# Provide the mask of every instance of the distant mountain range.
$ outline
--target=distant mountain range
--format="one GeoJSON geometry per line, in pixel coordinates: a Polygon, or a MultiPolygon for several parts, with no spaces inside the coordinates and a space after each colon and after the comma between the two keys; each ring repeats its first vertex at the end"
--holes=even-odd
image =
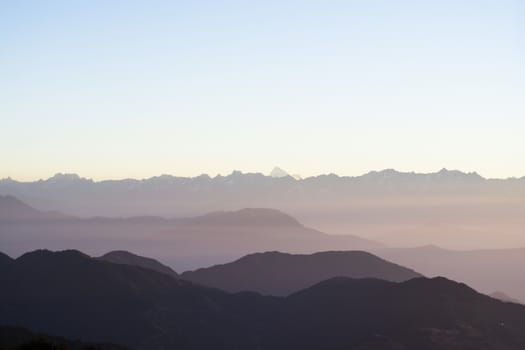
{"type": "Polygon", "coordinates": [[[84,219],[53,214],[51,217],[28,206],[11,196],[0,196],[0,207],[9,208],[10,216],[6,219],[0,218],[0,247],[14,257],[26,251],[42,248],[55,249],[65,249],[74,248],[86,251],[95,256],[103,254],[108,251],[122,249],[157,258],[181,271],[229,261],[250,253],[277,250],[295,253],[311,253],[316,251],[341,249],[350,250],[364,250],[383,247],[381,244],[351,235],[329,235],[304,226],[292,217],[277,210],[260,208],[243,209],[231,212],[223,211],[190,218],[168,219],[156,217],[109,218],[99,217],[84,219]],[[23,216],[16,213],[17,208],[23,208],[23,216]]]}
{"type": "Polygon", "coordinates": [[[362,251],[333,251],[331,252],[322,252],[309,255],[289,254],[277,252],[258,253],[249,255],[230,263],[200,269],[183,273],[180,278],[204,285],[221,289],[229,292],[254,291],[267,295],[285,296],[306,288],[328,279],[336,277],[367,278],[375,278],[398,282],[422,276],[416,272],[394,264],[362,251]]]}
{"type": "Polygon", "coordinates": [[[180,177],[165,175],[142,180],[127,179],[121,180],[93,181],[74,174],[59,174],[49,179],[32,182],[20,182],[9,179],[0,180],[0,195],[11,195],[42,211],[55,211],[84,218],[97,216],[108,217],[158,216],[169,218],[198,216],[217,211],[234,211],[244,208],[273,208],[290,214],[306,225],[331,234],[353,234],[395,246],[412,246],[433,244],[453,249],[503,248],[525,246],[525,238],[521,233],[525,223],[525,179],[486,179],[477,174],[443,169],[437,173],[423,174],[386,170],[355,177],[343,177],[332,174],[301,179],[290,176],[282,169],[275,169],[271,176],[255,173],[243,173],[236,171],[226,176],[180,177]]]}
{"type": "Polygon", "coordinates": [[[29,328],[35,331],[86,341],[111,342],[138,349],[268,349],[274,350],[355,349],[380,349],[384,350],[407,349],[480,349],[501,350],[525,348],[525,306],[500,301],[477,293],[465,285],[441,278],[417,278],[400,283],[371,279],[332,278],[284,298],[262,296],[256,293],[229,294],[219,290],[203,287],[142,267],[112,263],[91,258],[77,251],[52,252],[34,251],[9,262],[0,271],[0,323],[29,328]]]}
{"type": "Polygon", "coordinates": [[[341,177],[334,174],[316,176],[302,179],[293,177],[280,168],[275,168],[269,176],[258,173],[243,173],[236,170],[229,175],[212,177],[205,175],[194,177],[180,177],[165,175],[139,180],[133,179],[94,181],[75,174],[58,174],[48,179],[31,182],[21,182],[10,179],[0,179],[0,194],[12,195],[35,206],[86,217],[97,216],[133,216],[148,215],[169,217],[198,215],[205,212],[235,209],[245,207],[266,207],[279,208],[278,203],[284,201],[287,206],[311,196],[315,198],[330,196],[339,196],[353,193],[360,194],[364,191],[373,194],[403,190],[422,190],[431,192],[449,187],[453,189],[464,187],[472,192],[472,185],[480,185],[484,186],[525,184],[525,177],[520,179],[496,180],[485,179],[476,173],[466,173],[444,169],[436,173],[424,174],[400,172],[390,169],[354,177],[341,177]]]}

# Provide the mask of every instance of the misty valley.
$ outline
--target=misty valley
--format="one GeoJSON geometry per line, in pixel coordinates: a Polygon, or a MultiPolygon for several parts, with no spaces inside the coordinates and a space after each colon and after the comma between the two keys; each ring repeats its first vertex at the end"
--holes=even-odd
{"type": "Polygon", "coordinates": [[[522,179],[495,182],[476,175],[447,171],[431,174],[418,174],[388,171],[371,173],[358,178],[325,177],[301,179],[280,173],[276,176],[236,173],[222,178],[161,178],[99,182],[63,175],[35,182],[0,181],[0,349],[344,349],[483,349],[498,350],[525,349],[525,278],[521,270],[525,264],[525,249],[515,242],[522,238],[516,233],[523,220],[517,211],[501,212],[506,205],[525,206],[516,190],[524,188],[522,179]],[[491,241],[482,242],[489,228],[497,227],[503,217],[510,244],[490,249],[491,241]],[[424,223],[433,217],[436,222],[449,222],[448,229],[457,230],[456,241],[448,231],[442,239],[424,223]],[[421,237],[411,241],[398,232],[410,222],[421,229],[421,237]],[[492,215],[479,216],[482,211],[497,209],[492,215]],[[467,222],[473,232],[460,232],[467,222]],[[397,226],[396,230],[384,231],[385,225],[397,226]]]}

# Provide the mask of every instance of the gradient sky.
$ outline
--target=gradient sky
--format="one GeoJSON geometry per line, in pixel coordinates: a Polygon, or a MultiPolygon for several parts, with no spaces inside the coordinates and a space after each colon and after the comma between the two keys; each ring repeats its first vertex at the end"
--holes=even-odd
{"type": "Polygon", "coordinates": [[[343,175],[358,175],[374,169],[395,168],[399,170],[429,172],[444,167],[472,171],[491,177],[525,176],[525,6],[523,1],[444,0],[434,1],[303,1],[14,1],[0,0],[0,176],[26,180],[45,178],[59,172],[73,172],[96,179],[133,177],[142,178],[166,173],[186,176],[226,174],[235,169],[268,173],[274,165],[304,176],[333,172],[343,175]]]}

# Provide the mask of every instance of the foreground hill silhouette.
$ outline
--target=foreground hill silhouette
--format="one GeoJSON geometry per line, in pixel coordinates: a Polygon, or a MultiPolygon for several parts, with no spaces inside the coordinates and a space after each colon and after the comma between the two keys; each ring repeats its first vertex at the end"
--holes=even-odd
{"type": "Polygon", "coordinates": [[[309,255],[296,255],[277,252],[256,253],[227,264],[213,266],[183,273],[181,278],[201,284],[231,292],[248,291],[254,291],[267,295],[284,296],[311,286],[324,280],[335,277],[370,278],[375,278],[398,282],[422,276],[414,271],[381,259],[369,253],[358,251],[333,251],[331,252],[322,252],[309,255]]]}
{"type": "Polygon", "coordinates": [[[44,334],[40,333],[35,333],[23,328],[4,326],[0,326],[0,349],[5,350],[125,350],[125,347],[108,344],[91,344],[82,342],[44,334]]]}
{"type": "Polygon", "coordinates": [[[156,260],[151,258],[141,256],[125,251],[111,251],[98,258],[97,259],[113,263],[120,264],[137,266],[153,270],[162,273],[166,274],[177,279],[178,275],[174,270],[167,266],[162,264],[156,260]]]}
{"type": "Polygon", "coordinates": [[[74,247],[95,256],[103,254],[110,250],[124,250],[137,252],[141,255],[154,257],[182,271],[229,261],[244,255],[260,251],[280,250],[295,253],[310,253],[321,250],[349,249],[359,249],[364,250],[383,247],[381,244],[351,235],[329,235],[304,226],[291,216],[277,210],[261,208],[249,208],[236,211],[216,212],[190,218],[168,219],[157,217],[110,218],[98,217],[86,219],[71,217],[52,220],[26,220],[0,219],[0,245],[4,251],[13,256],[17,256],[26,251],[42,248],[58,250],[74,247]]]}
{"type": "Polygon", "coordinates": [[[13,259],[6,254],[0,252],[0,267],[2,266],[6,266],[14,261],[13,260],[13,259]]]}
{"type": "Polygon", "coordinates": [[[120,343],[138,349],[260,349],[285,350],[342,349],[473,349],[505,350],[525,348],[525,307],[499,301],[478,293],[464,285],[441,278],[430,279],[418,278],[400,283],[371,279],[332,278],[285,298],[265,297],[255,293],[228,294],[219,290],[197,286],[155,271],[134,266],[106,262],[91,258],[77,251],[52,252],[37,251],[20,256],[0,274],[0,323],[26,327],[33,330],[88,341],[120,343]]]}

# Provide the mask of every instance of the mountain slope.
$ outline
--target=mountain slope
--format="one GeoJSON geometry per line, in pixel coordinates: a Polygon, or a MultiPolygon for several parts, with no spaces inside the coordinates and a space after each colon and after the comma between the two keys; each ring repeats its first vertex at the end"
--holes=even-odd
{"type": "Polygon", "coordinates": [[[162,264],[156,260],[151,258],[145,257],[140,256],[126,251],[111,251],[98,258],[97,259],[113,263],[120,264],[128,265],[137,266],[149,269],[166,274],[177,279],[178,275],[174,270],[167,266],[162,264]]]}
{"type": "Polygon", "coordinates": [[[489,296],[491,297],[499,300],[505,302],[520,304],[524,304],[518,300],[515,299],[510,297],[504,293],[502,292],[496,291],[498,292],[491,293],[489,296]]]}
{"type": "Polygon", "coordinates": [[[36,220],[47,220],[64,219],[68,216],[59,213],[51,212],[43,212],[35,209],[25,203],[14,197],[9,195],[3,196],[0,195],[0,220],[9,221],[36,220]]]}
{"type": "Polygon", "coordinates": [[[519,300],[525,300],[525,276],[522,272],[522,266],[525,266],[525,248],[505,249],[475,250],[462,251],[445,249],[434,246],[424,246],[422,247],[373,250],[373,253],[385,259],[416,270],[427,276],[444,276],[451,279],[464,282],[483,293],[490,294],[496,291],[501,291],[519,300]]]}
{"type": "Polygon", "coordinates": [[[302,225],[294,218],[278,210],[266,208],[246,208],[236,211],[223,211],[210,213],[197,217],[179,220],[181,222],[188,225],[194,225],[213,226],[217,225],[224,226],[252,226],[275,227],[283,226],[284,227],[301,227],[302,225]]]}
{"type": "Polygon", "coordinates": [[[508,350],[525,348],[525,307],[499,301],[478,293],[464,285],[441,278],[432,279],[418,278],[399,283],[370,279],[333,278],[285,298],[266,297],[253,293],[230,294],[217,290],[197,286],[148,269],[96,260],[76,251],[59,252],[37,251],[21,256],[0,275],[0,323],[26,327],[36,331],[90,341],[118,343],[143,350],[177,349],[181,350],[228,349],[293,350],[338,349],[477,350],[508,350]]]}
{"type": "Polygon", "coordinates": [[[65,219],[47,220],[0,220],[0,248],[11,256],[17,256],[27,251],[43,248],[58,250],[74,248],[84,251],[94,256],[99,256],[111,250],[139,251],[143,254],[164,262],[169,266],[184,270],[230,261],[240,256],[260,251],[271,251],[276,250],[294,253],[310,253],[320,250],[344,249],[348,250],[382,248],[381,244],[352,235],[330,235],[304,226],[292,217],[278,210],[263,208],[248,208],[235,211],[223,211],[190,218],[167,219],[156,217],[111,218],[99,217],[86,219],[70,217],[65,219]],[[151,241],[160,243],[152,246],[151,241]]]}
{"type": "Polygon", "coordinates": [[[476,292],[465,285],[442,278],[427,279],[419,278],[401,283],[394,283],[378,280],[355,280],[344,278],[336,278],[320,283],[313,287],[290,296],[285,309],[274,326],[282,331],[277,333],[276,344],[298,349],[346,349],[350,348],[367,349],[375,343],[374,349],[460,349],[464,350],[487,349],[520,349],[525,345],[524,336],[519,333],[524,327],[524,307],[501,303],[476,292]],[[304,337],[305,333],[313,336],[304,337]]]}
{"type": "Polygon", "coordinates": [[[248,291],[255,291],[263,294],[279,296],[287,295],[313,285],[326,279],[341,276],[357,278],[377,278],[392,281],[402,281],[422,276],[412,270],[394,264],[362,251],[333,251],[304,255],[296,255],[277,252],[258,253],[246,256],[236,261],[226,264],[209,267],[183,273],[181,278],[205,285],[231,292],[248,291]]]}
{"type": "Polygon", "coordinates": [[[137,349],[153,350],[162,348],[185,349],[195,347],[202,349],[210,348],[229,349],[248,346],[252,343],[250,330],[237,320],[243,318],[244,309],[238,308],[227,294],[216,290],[195,286],[188,282],[177,280],[165,274],[135,266],[110,263],[91,258],[77,251],[52,252],[41,250],[25,254],[16,260],[9,268],[0,274],[0,323],[24,327],[40,332],[93,342],[110,342],[124,345],[137,349]]]}
{"type": "Polygon", "coordinates": [[[9,264],[14,261],[13,259],[6,254],[0,252],[0,266],[4,266],[8,264],[9,264]]]}

